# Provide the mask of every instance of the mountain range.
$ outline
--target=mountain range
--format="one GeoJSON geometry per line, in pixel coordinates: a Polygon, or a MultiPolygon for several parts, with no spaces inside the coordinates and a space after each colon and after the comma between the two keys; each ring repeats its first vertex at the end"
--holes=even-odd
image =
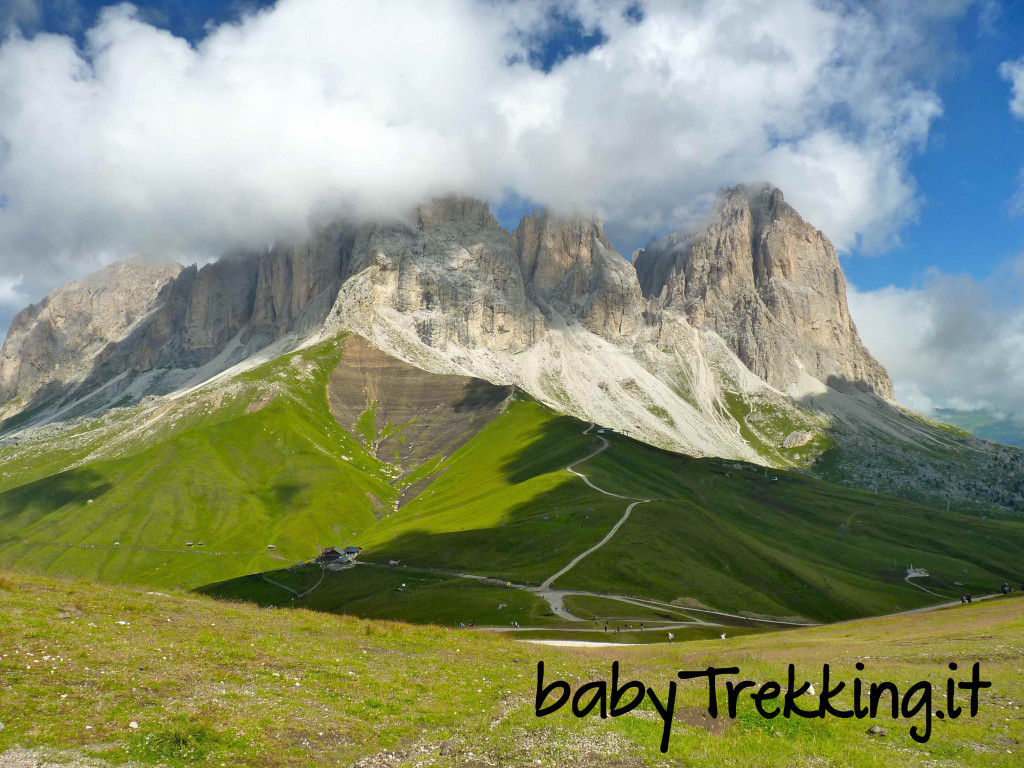
{"type": "Polygon", "coordinates": [[[553,409],[627,433],[652,445],[693,455],[737,458],[778,467],[802,467],[822,477],[908,495],[1018,507],[1022,504],[1019,454],[929,421],[897,405],[887,371],[866,350],[850,317],[843,274],[835,250],[824,234],[803,220],[774,186],[758,185],[723,190],[707,223],[694,230],[676,233],[633,254],[631,264],[614,251],[594,217],[559,218],[543,211],[524,218],[512,233],[500,227],[482,202],[446,197],[421,206],[405,221],[330,224],[302,242],[271,245],[265,253],[234,253],[201,268],[128,261],[61,288],[15,317],[0,356],[0,408],[5,433],[172,394],[346,330],[360,334],[379,349],[430,372],[472,376],[501,385],[515,385],[553,409]],[[995,487],[971,481],[980,470],[980,479],[1003,478],[995,487]]]}
{"type": "MultiPolygon", "coordinates": [[[[704,224],[653,242],[627,260],[613,249],[598,218],[535,212],[510,231],[500,227],[483,202],[461,197],[438,198],[393,221],[331,222],[300,241],[272,243],[263,253],[234,252],[201,267],[130,260],[60,288],[16,316],[0,355],[0,563],[33,570],[161,586],[202,587],[224,596],[430,621],[402,600],[393,581],[364,569],[258,575],[307,561],[327,545],[357,543],[370,563],[400,562],[430,569],[434,579],[484,576],[523,587],[523,615],[557,617],[609,593],[800,621],[862,615],[933,599],[904,577],[909,564],[931,563],[934,586],[949,591],[969,573],[1011,579],[1024,541],[1017,529],[1024,506],[1024,453],[917,415],[895,402],[891,379],[861,342],[847,305],[845,281],[834,246],[768,184],[723,189],[704,224]],[[655,554],[663,565],[655,575],[644,566],[655,554]]],[[[455,598],[428,603],[461,610],[467,593],[462,583],[455,598]]],[[[445,596],[448,582],[423,586],[445,596]]]]}

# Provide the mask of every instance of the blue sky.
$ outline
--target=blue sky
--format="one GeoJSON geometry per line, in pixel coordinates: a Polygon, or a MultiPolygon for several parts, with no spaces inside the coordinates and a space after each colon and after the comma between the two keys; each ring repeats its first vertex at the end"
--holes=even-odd
{"type": "Polygon", "coordinates": [[[614,244],[626,255],[646,239],[700,221],[716,188],[746,181],[772,180],[801,212],[837,244],[851,288],[851,308],[867,344],[893,374],[900,399],[921,410],[953,405],[1024,412],[1024,363],[1024,193],[1024,95],[1015,115],[1009,66],[1024,59],[1024,0],[775,0],[722,0],[705,4],[652,0],[439,0],[430,4],[344,0],[283,0],[279,3],[208,0],[140,0],[133,11],[95,0],[0,0],[0,139],[0,329],[21,305],[114,259],[134,255],[204,261],[237,244],[252,247],[307,225],[310,214],[339,208],[369,215],[393,212],[427,195],[452,190],[487,198],[506,227],[536,205],[598,211],[614,244]]]}
{"type": "Polygon", "coordinates": [[[956,29],[957,48],[952,50],[937,86],[944,113],[934,122],[926,149],[913,157],[909,169],[917,183],[920,206],[918,220],[907,224],[900,233],[901,244],[871,258],[854,251],[844,264],[849,280],[865,291],[891,284],[909,286],[931,267],[947,272],[967,272],[977,278],[985,278],[1005,260],[1024,252],[1024,217],[1013,212],[1011,202],[1020,185],[1020,174],[1024,164],[1024,123],[1013,118],[1008,107],[1008,82],[999,75],[1000,63],[1024,55],[1024,2],[1005,2],[999,14],[979,25],[979,8],[966,15],[956,29]]]}

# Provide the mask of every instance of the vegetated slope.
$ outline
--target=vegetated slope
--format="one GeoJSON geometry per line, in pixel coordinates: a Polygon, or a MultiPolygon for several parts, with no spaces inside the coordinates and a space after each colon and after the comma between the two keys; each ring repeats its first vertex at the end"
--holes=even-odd
{"type": "Polygon", "coordinates": [[[567,474],[564,467],[588,455],[593,437],[582,433],[586,425],[527,400],[515,400],[510,407],[440,466],[437,478],[397,512],[357,539],[373,560],[399,559],[406,563],[539,583],[555,569],[557,564],[599,541],[622,513],[622,500],[604,496],[567,474]]]}
{"type": "Polygon", "coordinates": [[[351,537],[377,520],[369,493],[389,504],[394,494],[387,468],[330,417],[324,395],[327,375],[339,355],[335,343],[301,353],[285,356],[241,377],[260,384],[188,425],[136,453],[75,467],[0,493],[0,563],[50,573],[156,585],[196,586],[223,577],[271,568],[282,559],[293,561],[316,555],[318,546],[351,537]]]}
{"type": "Polygon", "coordinates": [[[0,495],[0,563],[36,571],[157,585],[195,586],[311,558],[324,546],[349,543],[397,505],[400,493],[428,477],[433,466],[501,410],[512,390],[461,377],[436,376],[373,352],[361,340],[339,337],[284,356],[191,393],[59,428],[53,426],[8,442],[2,449],[5,470],[0,495]],[[354,433],[340,426],[334,415],[354,412],[354,433]],[[391,461],[377,460],[371,449],[390,455],[391,461]],[[375,412],[384,420],[379,431],[372,423],[375,412]]]}
{"type": "MultiPolygon", "coordinates": [[[[688,458],[610,433],[605,436],[520,394],[508,401],[504,390],[463,378],[433,376],[374,352],[352,337],[327,340],[177,398],[162,400],[4,448],[29,479],[0,493],[0,563],[22,569],[157,586],[196,587],[281,568],[317,555],[321,546],[359,544],[366,559],[539,585],[607,536],[630,502],[645,498],[612,539],[554,582],[553,587],[700,602],[727,611],[822,620],[858,616],[932,602],[938,598],[903,581],[908,565],[929,568],[931,591],[951,595],[958,580],[977,590],[1017,577],[1024,554],[1024,524],[945,511],[849,490],[785,472],[773,483],[754,465],[688,458]],[[85,448],[55,453],[51,467],[45,464],[47,445],[64,446],[79,438],[98,460],[80,457],[85,448]],[[373,455],[369,449],[406,432],[415,439],[373,455]],[[597,488],[565,471],[573,463],[597,488]]],[[[526,592],[510,600],[454,582],[400,585],[365,568],[331,575],[299,602],[290,591],[245,581],[216,587],[219,595],[422,621],[547,622],[549,611],[526,592]],[[494,614],[502,601],[523,614],[494,614]],[[449,598],[455,609],[437,609],[449,598]]]]}
{"type": "Polygon", "coordinates": [[[262,574],[256,574],[206,586],[196,591],[208,596],[269,606],[309,609],[376,619],[388,619],[453,627],[472,622],[480,626],[511,626],[514,621],[523,626],[542,626],[562,623],[543,600],[528,591],[505,586],[504,582],[472,579],[423,571],[370,566],[349,568],[338,571],[322,570],[317,565],[308,565],[262,574]]]}
{"type": "MultiPolygon", "coordinates": [[[[178,594],[165,595],[0,572],[0,681],[0,762],[69,762],[87,755],[105,764],[287,766],[365,764],[455,766],[473,765],[585,765],[600,768],[662,764],[710,768],[738,765],[838,765],[860,768],[894,764],[915,768],[927,766],[1017,768],[1019,744],[1010,721],[1024,678],[1019,659],[1024,646],[1024,601],[1010,597],[953,609],[770,634],[681,644],[564,650],[521,644],[496,635],[331,616],[304,611],[278,611],[178,594]],[[959,664],[958,680],[966,679],[975,660],[993,687],[980,691],[978,716],[932,721],[931,741],[923,745],[910,740],[909,726],[924,726],[923,711],[911,719],[763,719],[742,694],[736,718],[702,719],[708,701],[705,680],[678,682],[675,671],[736,666],[745,680],[786,682],[787,664],[795,664],[797,680],[820,686],[821,664],[829,663],[833,679],[895,682],[901,694],[917,681],[932,680],[939,689],[932,702],[940,708],[948,661],[959,664]],[[534,712],[537,661],[544,660],[546,681],[565,678],[576,688],[585,681],[610,679],[612,660],[620,662],[620,681],[641,680],[664,699],[670,680],[679,683],[668,753],[658,752],[663,724],[648,698],[633,712],[617,717],[574,717],[567,708],[539,720],[534,712]],[[884,738],[870,738],[864,731],[874,723],[889,731],[884,738]],[[48,750],[67,750],[62,761],[48,750]]],[[[850,684],[832,702],[837,707],[850,707],[850,684]]]]}
{"type": "MultiPolygon", "coordinates": [[[[908,501],[844,488],[791,472],[768,475],[755,465],[687,457],[656,449],[617,434],[583,434],[585,425],[528,401],[517,400],[440,466],[435,480],[399,510],[378,522],[354,540],[366,549],[360,559],[381,564],[397,559],[405,567],[484,576],[528,586],[538,585],[606,536],[632,500],[646,499],[606,544],[554,581],[552,588],[637,596],[754,616],[835,620],[925,605],[972,590],[980,593],[1017,578],[1024,559],[1024,524],[954,511],[938,510],[908,501]],[[905,580],[910,565],[931,572],[918,588],[905,580]],[[604,495],[564,469],[578,461],[575,468],[602,489],[622,497],[604,495]],[[610,448],[582,462],[605,439],[610,448]]],[[[428,621],[489,617],[504,625],[516,617],[492,613],[500,595],[485,609],[452,612],[438,608],[430,591],[423,592],[421,608],[412,608],[409,597],[424,586],[382,586],[373,609],[361,596],[360,579],[380,579],[370,568],[360,567],[327,575],[312,595],[296,601],[287,591],[263,590],[262,603],[428,621]]],[[[220,596],[250,599],[251,581],[239,580],[211,588],[220,596]]]]}
{"type": "Polygon", "coordinates": [[[766,475],[759,467],[715,460],[686,460],[639,446],[633,455],[614,450],[628,439],[613,438],[613,448],[580,467],[605,488],[640,496],[637,478],[672,477],[672,484],[662,481],[660,500],[638,506],[613,539],[554,584],[560,588],[612,591],[629,582],[636,593],[667,601],[686,596],[723,610],[830,620],[903,609],[936,601],[935,595],[905,583],[907,567],[925,568],[931,576],[916,582],[928,590],[955,599],[966,590],[989,592],[1006,579],[1018,580],[1024,558],[1024,527],[1020,522],[930,508],[905,500],[836,486],[791,471],[766,475]]]}

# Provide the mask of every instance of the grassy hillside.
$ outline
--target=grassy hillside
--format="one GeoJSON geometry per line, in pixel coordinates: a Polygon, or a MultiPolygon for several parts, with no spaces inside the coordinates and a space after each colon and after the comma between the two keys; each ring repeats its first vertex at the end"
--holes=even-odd
{"type": "Polygon", "coordinates": [[[389,468],[367,453],[351,435],[340,428],[327,411],[324,390],[327,372],[338,362],[338,351],[334,343],[279,359],[241,376],[241,381],[252,385],[230,399],[191,417],[186,425],[158,422],[152,430],[166,432],[162,439],[146,434],[139,452],[59,472],[0,493],[0,563],[28,570],[158,586],[196,586],[229,576],[253,572],[315,555],[319,547],[352,537],[377,521],[369,492],[388,504],[396,493],[389,483],[389,468]]]}
{"type": "MultiPolygon", "coordinates": [[[[369,375],[344,355],[345,341],[338,338],[301,350],[172,401],[130,409],[13,447],[1,448],[9,487],[0,494],[0,564],[28,571],[161,587],[209,587],[212,594],[270,604],[423,622],[551,625],[553,607],[532,592],[502,586],[537,587],[601,541],[621,522],[613,537],[552,582],[554,589],[634,596],[752,616],[828,621],[924,605],[971,590],[981,593],[1024,576],[1024,523],[926,506],[836,486],[791,471],[767,475],[755,465],[681,457],[558,415],[519,394],[497,410],[495,397],[480,398],[486,409],[450,420],[436,398],[459,399],[473,381],[449,380],[432,394],[430,373],[405,376],[401,398],[390,402],[385,386],[394,373],[369,375]],[[406,567],[401,575],[366,567],[326,575],[317,568],[294,574],[283,569],[316,555],[324,545],[364,546],[362,560],[381,565],[397,559],[406,567]],[[72,461],[59,450],[80,435],[86,445],[103,444],[96,461],[72,461]],[[392,451],[369,452],[387,429],[418,437],[392,451]],[[910,565],[930,571],[916,586],[903,580],[910,565]],[[292,577],[311,581],[295,590],[273,585],[292,577]],[[373,421],[389,409],[401,414],[398,423],[373,421]],[[494,578],[496,584],[457,578],[458,574],[494,578]],[[47,445],[55,447],[48,475],[44,465],[47,445]],[[352,432],[338,424],[339,403],[352,432]],[[635,507],[624,521],[627,504],[647,499],[635,507]],[[592,484],[566,470],[570,464],[592,484]],[[359,437],[360,423],[374,433],[359,437]]],[[[364,353],[375,371],[403,371],[398,361],[384,361],[364,353]]]]}
{"type": "MultiPolygon", "coordinates": [[[[963,608],[764,635],[668,645],[567,650],[522,644],[493,634],[336,617],[305,611],[277,611],[172,593],[165,595],[0,572],[0,723],[0,764],[33,765],[47,757],[72,766],[85,755],[100,761],[89,765],[264,766],[346,765],[432,766],[509,765],[583,765],[604,768],[658,764],[704,768],[731,766],[960,767],[1017,768],[1022,748],[1014,726],[1024,679],[1019,660],[1024,644],[1024,600],[1001,598],[963,608]],[[744,694],[735,719],[702,717],[707,689],[693,680],[680,685],[668,753],[657,751],[664,725],[648,699],[632,713],[613,718],[574,717],[565,710],[539,719],[533,712],[537,662],[543,660],[547,676],[573,683],[609,678],[612,660],[619,660],[625,680],[639,679],[663,695],[677,670],[734,665],[746,679],[786,681],[786,664],[796,664],[798,679],[820,684],[821,664],[830,663],[834,677],[852,681],[855,661],[865,663],[865,681],[893,681],[902,692],[916,681],[931,680],[942,689],[950,660],[966,670],[976,661],[993,687],[980,692],[978,716],[933,721],[930,741],[921,745],[909,738],[909,725],[923,726],[923,712],[913,719],[762,719],[744,694]],[[888,730],[882,738],[864,733],[874,723],[888,730]]],[[[848,690],[834,702],[848,708],[848,690]]]]}
{"type": "Polygon", "coordinates": [[[360,537],[365,559],[477,573],[536,585],[604,536],[632,498],[654,499],[636,507],[614,538],[552,584],[559,588],[638,595],[665,601],[689,598],[726,611],[832,620],[935,603],[937,596],[903,581],[909,566],[928,569],[930,577],[920,583],[933,592],[953,598],[965,590],[991,591],[1005,579],[1015,580],[1024,562],[1024,527],[1020,523],[934,509],[907,501],[834,486],[793,472],[765,473],[753,465],[682,457],[612,434],[610,448],[576,467],[597,485],[627,499],[605,497],[562,469],[536,475],[527,483],[515,484],[520,463],[570,462],[588,453],[578,421],[554,418],[529,403],[518,403],[445,464],[447,471],[422,495],[360,537]]]}

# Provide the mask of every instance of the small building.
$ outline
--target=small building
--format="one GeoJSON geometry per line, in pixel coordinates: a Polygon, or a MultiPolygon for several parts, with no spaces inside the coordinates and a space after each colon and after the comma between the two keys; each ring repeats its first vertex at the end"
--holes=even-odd
{"type": "Polygon", "coordinates": [[[351,562],[362,551],[362,547],[349,546],[342,549],[335,547],[330,547],[323,549],[321,553],[316,559],[317,562],[328,564],[338,562],[351,562]]]}
{"type": "Polygon", "coordinates": [[[327,563],[334,562],[344,557],[345,555],[344,551],[336,547],[330,547],[323,549],[322,553],[317,557],[317,561],[327,563]]]}

